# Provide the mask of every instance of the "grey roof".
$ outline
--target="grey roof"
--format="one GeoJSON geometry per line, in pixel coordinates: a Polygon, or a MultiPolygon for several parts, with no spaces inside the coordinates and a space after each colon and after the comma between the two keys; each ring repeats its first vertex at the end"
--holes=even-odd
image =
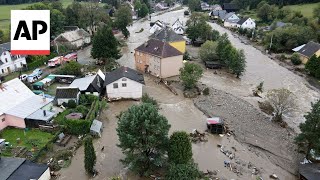
{"type": "Polygon", "coordinates": [[[306,178],[306,179],[311,180],[316,180],[320,179],[320,173],[319,168],[320,170],[320,164],[312,163],[308,163],[304,164],[300,164],[299,167],[299,174],[306,178]]]}
{"type": "Polygon", "coordinates": [[[45,98],[45,101],[44,98],[42,96],[38,95],[34,95],[34,96],[28,99],[27,99],[13,108],[5,112],[7,114],[22,118],[26,118],[27,117],[41,108],[45,106],[53,101],[53,99],[49,98],[45,98]]]}
{"type": "Polygon", "coordinates": [[[298,51],[306,45],[307,44],[303,44],[299,46],[292,49],[292,51],[297,52],[298,51]]]}
{"type": "Polygon", "coordinates": [[[49,167],[45,164],[37,164],[32,162],[28,160],[25,160],[23,164],[18,167],[18,169],[6,180],[24,180],[39,179],[42,175],[48,168],[49,167]]]}
{"type": "Polygon", "coordinates": [[[102,127],[102,122],[95,119],[94,119],[90,128],[90,131],[100,132],[102,127]]]}
{"type": "Polygon", "coordinates": [[[318,51],[320,50],[320,44],[318,43],[316,43],[312,41],[309,42],[297,52],[305,56],[310,58],[312,56],[318,51]]]}
{"type": "Polygon", "coordinates": [[[54,97],[58,98],[62,98],[66,99],[71,98],[77,98],[77,96],[79,92],[80,91],[78,87],[57,87],[56,92],[56,96],[54,97]]]}
{"type": "Polygon", "coordinates": [[[111,83],[112,83],[117,80],[124,77],[130,79],[139,83],[144,84],[144,78],[142,74],[130,68],[121,66],[123,67],[121,67],[119,68],[107,74],[106,73],[106,78],[104,84],[104,86],[106,86],[111,83]]]}
{"type": "Polygon", "coordinates": [[[239,10],[239,8],[236,4],[232,3],[224,3],[223,5],[223,9],[226,10],[239,10]]]}
{"type": "Polygon", "coordinates": [[[153,34],[150,36],[150,38],[155,39],[157,39],[164,42],[170,42],[185,41],[185,40],[182,36],[175,33],[171,28],[167,27],[166,27],[162,29],[158,31],[157,31],[153,34]]]}
{"type": "Polygon", "coordinates": [[[248,18],[247,16],[247,18],[243,18],[238,21],[237,24],[241,25],[250,18],[248,18]]]}
{"type": "Polygon", "coordinates": [[[20,158],[2,157],[1,156],[0,163],[0,170],[1,174],[0,176],[0,180],[7,180],[14,172],[15,171],[22,165],[25,160],[26,159],[20,158]]]}
{"type": "Polygon", "coordinates": [[[7,43],[0,44],[0,55],[2,55],[2,53],[6,51],[10,51],[11,49],[11,43],[9,42],[7,43]]]}
{"type": "Polygon", "coordinates": [[[96,76],[97,75],[91,75],[93,76],[89,76],[82,78],[76,79],[71,83],[69,87],[77,87],[81,90],[79,91],[84,91],[88,89],[89,85],[93,82],[96,76]]]}
{"type": "Polygon", "coordinates": [[[219,18],[223,19],[225,15],[226,13],[227,15],[227,11],[225,10],[213,10],[215,11],[211,11],[211,16],[219,16],[219,18]]]}
{"type": "Polygon", "coordinates": [[[176,56],[182,55],[182,53],[175,48],[173,47],[169,44],[165,42],[155,39],[150,39],[150,40],[136,48],[135,50],[146,53],[163,58],[171,57],[176,56]]]}
{"type": "Polygon", "coordinates": [[[38,110],[27,117],[25,118],[28,119],[33,120],[37,120],[46,121],[46,122],[51,120],[55,115],[56,113],[45,110],[40,109],[38,110]],[[44,111],[46,112],[46,116],[44,116],[44,111]]]}
{"type": "Polygon", "coordinates": [[[231,16],[235,14],[234,12],[230,12],[226,14],[225,15],[223,19],[227,19],[231,17],[231,16]]]}

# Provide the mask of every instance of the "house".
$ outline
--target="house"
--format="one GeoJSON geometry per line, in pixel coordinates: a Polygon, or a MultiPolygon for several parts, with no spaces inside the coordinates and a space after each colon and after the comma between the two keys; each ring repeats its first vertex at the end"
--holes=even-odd
{"type": "Polygon", "coordinates": [[[50,170],[47,164],[38,164],[31,161],[27,160],[23,158],[22,158],[0,157],[0,170],[1,174],[0,179],[3,180],[32,180],[30,179],[39,180],[50,180],[51,176],[50,174],[50,170]]]}
{"type": "Polygon", "coordinates": [[[320,44],[312,41],[309,42],[298,50],[296,53],[298,53],[300,55],[300,59],[302,62],[302,63],[306,64],[310,58],[314,55],[316,55],[318,58],[320,55],[320,44]]]}
{"type": "Polygon", "coordinates": [[[238,24],[237,24],[239,20],[235,19],[237,20],[225,20],[224,23],[224,27],[231,28],[237,28],[238,26],[238,24]]]}
{"type": "Polygon", "coordinates": [[[183,53],[178,50],[169,44],[163,41],[155,39],[151,39],[135,49],[135,61],[136,69],[145,72],[149,73],[160,78],[165,78],[179,75],[179,70],[183,65],[183,53]]]}
{"type": "Polygon", "coordinates": [[[149,31],[153,34],[155,32],[160,30],[165,27],[165,23],[161,21],[157,20],[151,27],[149,31]]]}
{"type": "Polygon", "coordinates": [[[211,8],[209,4],[205,2],[201,2],[200,7],[201,5],[201,10],[203,11],[207,11],[211,10],[211,8]]]}
{"type": "Polygon", "coordinates": [[[255,29],[256,25],[256,24],[253,19],[249,18],[244,18],[240,19],[237,23],[237,27],[239,28],[246,29],[255,29]]]}
{"type": "Polygon", "coordinates": [[[301,163],[303,164],[299,164],[298,173],[299,171],[299,180],[318,180],[320,177],[320,173],[319,168],[320,170],[320,164],[316,163],[301,163]]]}
{"type": "Polygon", "coordinates": [[[27,65],[25,56],[21,55],[12,55],[10,52],[10,48],[11,44],[9,42],[7,43],[0,44],[0,75],[6,75],[12,72],[18,71],[20,69],[27,66],[25,65],[27,65]]]}
{"type": "Polygon", "coordinates": [[[214,10],[210,12],[209,15],[211,18],[216,19],[221,18],[219,19],[224,19],[224,18],[227,13],[227,11],[223,10],[214,10]]]}
{"type": "Polygon", "coordinates": [[[36,95],[22,82],[17,78],[12,80],[5,83],[0,84],[0,97],[1,101],[7,103],[0,103],[0,131],[8,126],[20,128],[27,128],[29,124],[33,125],[46,124],[50,122],[55,114],[55,113],[51,111],[53,98],[48,98],[42,95],[36,95]]]}
{"type": "Polygon", "coordinates": [[[80,89],[81,94],[92,94],[98,96],[101,94],[103,88],[104,80],[105,79],[101,79],[103,78],[98,75],[100,74],[95,74],[97,75],[93,75],[82,78],[76,79],[68,86],[71,87],[76,87],[80,89]]]}
{"type": "Polygon", "coordinates": [[[172,25],[172,29],[174,29],[179,27],[183,27],[183,22],[179,20],[179,17],[172,25]]]}
{"type": "Polygon", "coordinates": [[[173,29],[176,34],[183,35],[185,31],[185,29],[184,28],[180,26],[181,27],[178,27],[173,29]]]}
{"type": "Polygon", "coordinates": [[[90,34],[83,29],[77,29],[77,30],[65,32],[61,34],[56,38],[54,39],[54,43],[64,45],[71,49],[78,49],[90,43],[91,42],[91,38],[90,34]]]}
{"type": "Polygon", "coordinates": [[[101,137],[102,135],[103,128],[102,123],[102,122],[95,119],[94,119],[91,125],[90,129],[90,133],[91,135],[101,137]]]}
{"type": "Polygon", "coordinates": [[[235,12],[239,11],[239,7],[235,4],[231,3],[224,3],[222,7],[224,11],[225,10],[228,12],[235,12]]]}
{"type": "Polygon", "coordinates": [[[58,105],[62,105],[63,103],[67,103],[71,100],[73,100],[77,104],[79,103],[80,91],[78,87],[57,87],[56,91],[56,95],[55,98],[57,102],[58,105]]]}
{"type": "Polygon", "coordinates": [[[225,15],[222,20],[225,21],[233,21],[240,20],[240,18],[233,12],[232,12],[225,14],[225,15]]]}
{"type": "Polygon", "coordinates": [[[218,4],[213,5],[211,7],[211,11],[219,11],[223,10],[221,6],[218,4]]]}
{"type": "Polygon", "coordinates": [[[144,78],[142,74],[130,68],[126,67],[121,67],[111,72],[106,74],[104,86],[106,90],[105,92],[107,97],[109,100],[128,99],[140,99],[142,96],[142,87],[144,84],[144,78]]]}
{"type": "Polygon", "coordinates": [[[164,3],[159,2],[159,3],[156,4],[154,8],[156,11],[161,11],[169,9],[169,7],[166,7],[168,6],[164,3]]]}
{"type": "Polygon", "coordinates": [[[169,43],[170,45],[178,50],[182,53],[185,53],[186,49],[186,40],[180,35],[176,33],[175,32],[174,30],[168,27],[166,27],[154,33],[154,34],[149,37],[152,39],[156,39],[165,42],[169,43]]]}

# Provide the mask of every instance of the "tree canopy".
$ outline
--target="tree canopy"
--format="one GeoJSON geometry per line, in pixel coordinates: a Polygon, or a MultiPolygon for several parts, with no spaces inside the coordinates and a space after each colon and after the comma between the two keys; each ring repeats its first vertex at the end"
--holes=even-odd
{"type": "Polygon", "coordinates": [[[212,29],[210,25],[206,23],[206,21],[208,18],[208,16],[207,16],[202,13],[194,12],[189,19],[186,24],[187,24],[187,30],[186,28],[187,37],[191,39],[192,41],[193,42],[199,38],[200,38],[204,41],[208,40],[212,38],[212,29]]]}
{"type": "Polygon", "coordinates": [[[62,67],[58,70],[60,74],[68,75],[72,75],[79,76],[83,73],[81,71],[82,65],[77,62],[73,61],[71,61],[71,62],[63,64],[62,67]]]}
{"type": "Polygon", "coordinates": [[[132,23],[132,19],[131,10],[127,5],[122,5],[117,11],[115,14],[115,25],[122,31],[123,35],[127,38],[129,36],[129,32],[126,27],[132,23]]]}
{"type": "Polygon", "coordinates": [[[192,63],[186,62],[188,63],[185,63],[183,68],[180,69],[180,78],[182,81],[185,88],[186,89],[191,89],[195,87],[198,80],[202,77],[203,73],[203,70],[200,65],[192,63]]]}
{"type": "Polygon", "coordinates": [[[133,171],[139,173],[140,176],[147,175],[152,172],[156,168],[161,167],[165,162],[164,156],[166,153],[167,148],[169,139],[168,138],[168,134],[170,127],[166,118],[158,113],[158,111],[156,107],[148,103],[144,103],[140,105],[135,105],[131,107],[125,112],[121,114],[118,123],[117,133],[120,141],[119,146],[126,157],[122,161],[125,165],[130,165],[129,168],[133,171]]]}
{"type": "Polygon", "coordinates": [[[84,140],[84,159],[85,169],[88,174],[93,175],[95,171],[94,168],[96,161],[96,156],[95,151],[93,145],[92,138],[91,136],[87,136],[84,140]]]}
{"type": "Polygon", "coordinates": [[[185,164],[170,164],[168,171],[166,175],[166,179],[169,180],[194,180],[199,179],[201,175],[198,169],[197,164],[193,163],[189,163],[185,164]]]}
{"type": "Polygon", "coordinates": [[[168,155],[170,163],[179,164],[186,164],[192,162],[192,155],[193,155],[192,151],[192,147],[191,142],[189,136],[186,132],[182,131],[176,131],[178,132],[174,132],[170,137],[168,153],[168,155]]]}
{"type": "Polygon", "coordinates": [[[205,43],[201,45],[199,52],[200,59],[203,61],[217,61],[218,59],[218,57],[216,53],[217,53],[216,48],[217,50],[217,43],[212,41],[206,41],[205,43]]]}

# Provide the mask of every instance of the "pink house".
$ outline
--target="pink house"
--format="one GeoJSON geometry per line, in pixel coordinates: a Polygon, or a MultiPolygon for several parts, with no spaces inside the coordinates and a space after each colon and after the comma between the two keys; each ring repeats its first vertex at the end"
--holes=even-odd
{"type": "Polygon", "coordinates": [[[45,121],[53,117],[54,113],[50,112],[47,112],[52,104],[53,99],[46,98],[42,96],[35,95],[23,82],[16,78],[8,82],[0,84],[0,131],[8,126],[20,128],[26,128],[26,121],[34,120],[35,121],[45,121]]]}

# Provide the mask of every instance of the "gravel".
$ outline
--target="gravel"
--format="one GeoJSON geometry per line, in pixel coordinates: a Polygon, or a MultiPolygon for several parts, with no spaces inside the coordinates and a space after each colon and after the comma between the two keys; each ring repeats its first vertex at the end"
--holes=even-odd
{"type": "Polygon", "coordinates": [[[297,149],[294,143],[294,137],[296,134],[291,130],[287,128],[282,128],[277,124],[271,122],[269,117],[244,100],[222,91],[210,88],[210,96],[200,96],[194,100],[195,107],[197,107],[208,116],[218,116],[222,118],[230,129],[234,132],[235,139],[242,143],[247,144],[256,151],[259,151],[267,156],[271,162],[279,166],[285,170],[296,175],[298,162],[298,154],[295,150],[297,149]]]}

